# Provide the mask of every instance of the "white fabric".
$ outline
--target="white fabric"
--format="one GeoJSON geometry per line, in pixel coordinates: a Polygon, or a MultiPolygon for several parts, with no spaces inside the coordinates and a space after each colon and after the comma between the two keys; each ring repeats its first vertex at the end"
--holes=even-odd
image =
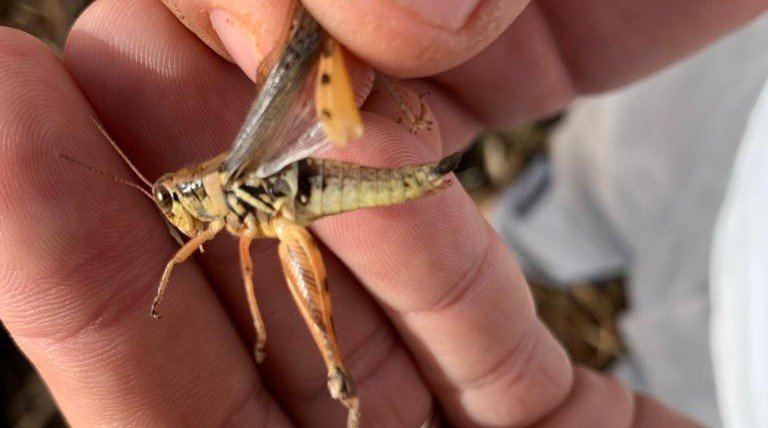
{"type": "Polygon", "coordinates": [[[548,189],[539,196],[527,189],[541,188],[546,167],[537,164],[524,180],[525,186],[515,186],[505,195],[494,216],[495,226],[516,253],[526,271],[560,283],[566,283],[626,272],[629,278],[628,289],[631,310],[621,321],[621,328],[631,350],[636,377],[628,380],[679,410],[712,427],[720,424],[712,367],[709,338],[709,257],[713,230],[735,156],[748,117],[768,73],[768,17],[764,17],[691,58],[627,88],[605,95],[583,99],[573,108],[553,140],[548,189]]]}
{"type": "Polygon", "coordinates": [[[723,420],[728,428],[768,427],[768,84],[765,85],[759,102],[752,113],[748,129],[739,151],[726,199],[718,221],[713,246],[711,276],[713,357],[723,420]]]}

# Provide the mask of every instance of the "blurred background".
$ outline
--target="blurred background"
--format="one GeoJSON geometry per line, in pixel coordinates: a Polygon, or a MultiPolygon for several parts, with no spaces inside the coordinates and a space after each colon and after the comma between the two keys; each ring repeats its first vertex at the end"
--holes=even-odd
{"type": "MultiPolygon", "coordinates": [[[[617,315],[627,308],[621,271],[609,275],[555,286],[539,279],[529,278],[540,316],[561,341],[576,362],[601,370],[609,370],[624,351],[616,323],[617,315]]],[[[489,216],[504,190],[517,182],[521,172],[531,165],[546,162],[549,155],[548,143],[552,128],[563,119],[559,116],[506,131],[487,131],[480,135],[463,159],[458,175],[463,185],[475,199],[483,213],[489,216]]],[[[50,428],[67,426],[47,392],[44,385],[3,328],[0,334],[0,402],[3,408],[0,417],[0,427],[35,428],[50,428]]],[[[61,53],[69,28],[80,12],[89,4],[90,0],[0,0],[0,25],[14,27],[32,34],[44,41],[57,53],[61,53]]]]}

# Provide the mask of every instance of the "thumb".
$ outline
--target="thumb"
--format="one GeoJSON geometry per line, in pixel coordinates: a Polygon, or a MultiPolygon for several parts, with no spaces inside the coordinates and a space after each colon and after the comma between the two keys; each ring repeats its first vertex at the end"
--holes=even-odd
{"type": "MultiPolygon", "coordinates": [[[[383,0],[371,2],[351,2],[340,0],[304,0],[306,7],[331,34],[356,55],[377,69],[399,77],[415,77],[429,75],[444,71],[464,62],[482,50],[500,35],[526,6],[529,0],[383,0]]],[[[257,65],[274,47],[290,20],[291,0],[234,0],[223,2],[216,0],[163,0],[167,7],[192,31],[219,54],[235,62],[250,76],[257,65]]]]}
{"type": "Polygon", "coordinates": [[[274,48],[291,20],[292,2],[288,0],[234,0],[223,2],[216,0],[162,0],[166,7],[190,30],[219,55],[238,65],[251,80],[255,80],[256,72],[260,64],[274,48]]]}

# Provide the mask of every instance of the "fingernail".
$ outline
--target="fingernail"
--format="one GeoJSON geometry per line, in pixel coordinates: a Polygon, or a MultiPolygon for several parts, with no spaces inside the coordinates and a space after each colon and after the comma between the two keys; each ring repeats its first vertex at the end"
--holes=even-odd
{"type": "Polygon", "coordinates": [[[412,11],[426,21],[432,24],[451,30],[457,30],[463,27],[466,22],[477,6],[480,0],[396,0],[401,6],[412,11]]]}
{"type": "Polygon", "coordinates": [[[254,31],[237,18],[225,10],[219,9],[213,9],[209,14],[210,21],[214,30],[234,61],[250,79],[255,81],[259,64],[264,58],[266,54],[262,49],[256,36],[254,31]]]}

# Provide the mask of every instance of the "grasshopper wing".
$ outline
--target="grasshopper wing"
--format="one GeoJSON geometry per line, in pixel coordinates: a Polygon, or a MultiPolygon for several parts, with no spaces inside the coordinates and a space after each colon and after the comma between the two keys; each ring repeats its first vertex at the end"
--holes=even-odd
{"type": "MultiPolygon", "coordinates": [[[[288,164],[339,145],[337,140],[328,137],[327,124],[317,117],[315,108],[317,93],[317,89],[314,84],[314,79],[308,79],[303,90],[303,95],[297,98],[291,110],[282,120],[282,126],[277,129],[273,136],[272,140],[266,143],[268,150],[257,164],[253,163],[249,169],[254,169],[259,177],[265,177],[273,174],[288,164]]],[[[359,113],[357,109],[364,101],[373,85],[375,74],[369,69],[362,73],[358,73],[354,75],[356,87],[360,89],[355,95],[355,107],[354,112],[357,116],[359,125],[359,113]]]]}
{"type": "MultiPolygon", "coordinates": [[[[270,157],[282,143],[279,138],[289,119],[288,115],[305,103],[306,93],[303,89],[311,76],[321,50],[325,35],[318,23],[302,8],[297,6],[292,32],[286,48],[282,52],[253,103],[244,122],[222,167],[222,171],[229,179],[239,176],[248,164],[259,163],[270,157]]],[[[298,135],[305,133],[297,130],[298,135]]]]}
{"type": "MultiPolygon", "coordinates": [[[[339,95],[329,108],[337,106],[342,115],[349,111],[357,115],[352,121],[342,119],[339,123],[357,123],[357,134],[361,129],[357,106],[362,104],[372,85],[374,74],[369,70],[362,76],[365,80],[359,83],[366,88],[355,95],[342,57],[341,48],[328,40],[328,36],[310,14],[299,5],[296,9],[292,32],[285,48],[265,80],[263,87],[255,99],[226,159],[221,169],[228,180],[241,175],[245,170],[254,171],[261,177],[270,175],[289,163],[331,147],[330,141],[323,130],[325,125],[317,119],[315,104],[328,104],[328,85],[321,85],[321,73],[332,73],[331,77],[337,84],[332,86],[339,95]],[[333,47],[332,56],[325,56],[319,61],[322,51],[333,47]],[[318,62],[324,70],[318,72],[318,62]]],[[[331,132],[333,138],[338,132],[331,132]]]]}

